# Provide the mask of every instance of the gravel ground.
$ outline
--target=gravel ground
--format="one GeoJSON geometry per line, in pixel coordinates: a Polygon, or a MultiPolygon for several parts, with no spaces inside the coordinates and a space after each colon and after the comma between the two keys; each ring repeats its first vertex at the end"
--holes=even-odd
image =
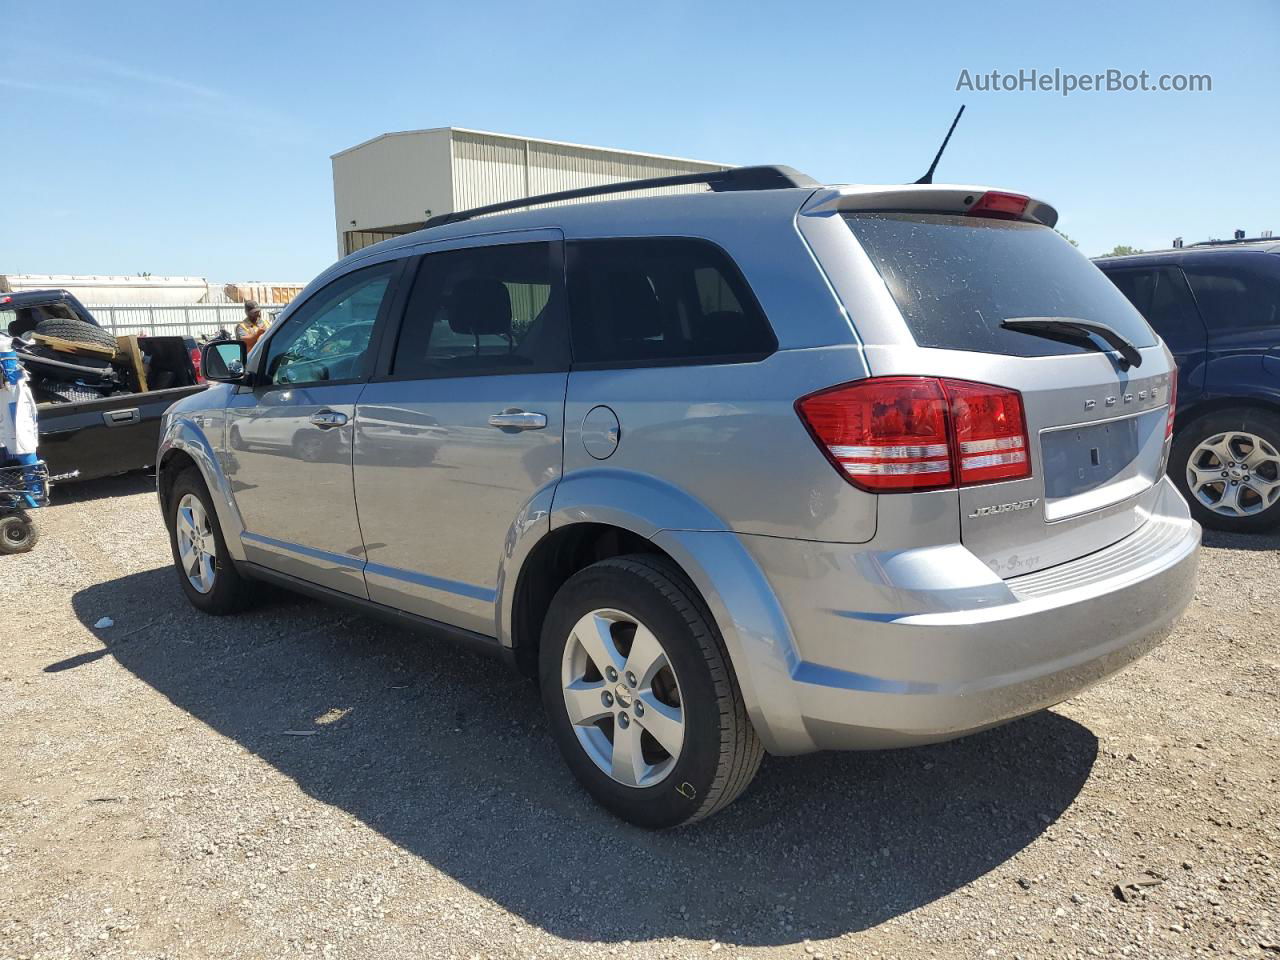
{"type": "Polygon", "coordinates": [[[1277,842],[1280,538],[1208,537],[1197,600],[1172,639],[1134,668],[1056,709],[959,742],[907,751],[766,760],[753,789],[720,816],[685,830],[651,835],[611,820],[577,789],[547,736],[535,689],[491,661],[312,602],[277,594],[238,619],[207,619],[186,606],[176,584],[149,479],[133,477],[58,491],[60,502],[42,514],[44,539],[30,556],[0,558],[4,619],[0,633],[0,957],[607,957],[1176,957],[1209,954],[1280,957],[1280,846],[1277,842]]]}

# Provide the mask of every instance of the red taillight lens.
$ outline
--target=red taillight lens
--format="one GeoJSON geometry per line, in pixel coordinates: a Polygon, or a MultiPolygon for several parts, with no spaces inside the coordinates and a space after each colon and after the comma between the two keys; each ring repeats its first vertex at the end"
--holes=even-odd
{"type": "Polygon", "coordinates": [[[964,381],[919,377],[881,377],[825,390],[798,400],[796,409],[819,445],[852,484],[876,492],[909,491],[1019,479],[1030,475],[1029,447],[1021,397],[1015,390],[964,381]]]}
{"type": "Polygon", "coordinates": [[[205,382],[202,372],[202,363],[201,352],[199,348],[191,348],[189,352],[192,364],[194,369],[196,382],[201,383],[205,382]]]}
{"type": "Polygon", "coordinates": [[[1008,219],[1017,219],[1022,217],[1030,200],[1027,196],[993,191],[988,191],[980,196],[967,212],[968,216],[977,216],[1008,219]]]}
{"type": "Polygon", "coordinates": [[[1018,391],[962,381],[943,380],[943,387],[948,398],[959,468],[960,485],[967,485],[1022,478],[1030,474],[1027,437],[1021,397],[1018,391]]]}
{"type": "Polygon", "coordinates": [[[1168,440],[1172,437],[1176,412],[1176,407],[1178,387],[1178,372],[1176,368],[1170,373],[1170,380],[1168,409],[1165,435],[1165,439],[1168,440]]]}
{"type": "Polygon", "coordinates": [[[875,490],[910,490],[948,486],[954,482],[946,428],[946,403],[938,380],[920,377],[875,378],[809,395],[797,402],[799,413],[827,454],[853,484],[875,490]]]}

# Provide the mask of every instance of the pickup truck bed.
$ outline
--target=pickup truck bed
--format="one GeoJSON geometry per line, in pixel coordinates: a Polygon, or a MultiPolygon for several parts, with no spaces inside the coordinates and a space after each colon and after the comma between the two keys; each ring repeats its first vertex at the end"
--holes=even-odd
{"type": "Polygon", "coordinates": [[[170,404],[207,388],[205,384],[189,386],[69,403],[47,403],[38,405],[39,456],[47,462],[51,476],[80,472],[74,481],[90,480],[140,469],[153,464],[158,446],[161,416],[170,404]]]}

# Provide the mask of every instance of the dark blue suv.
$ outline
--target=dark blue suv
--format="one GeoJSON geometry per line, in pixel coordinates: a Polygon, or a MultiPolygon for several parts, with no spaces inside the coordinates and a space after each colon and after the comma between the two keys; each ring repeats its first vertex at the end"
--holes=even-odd
{"type": "Polygon", "coordinates": [[[1156,329],[1176,359],[1179,370],[1176,423],[1168,471],[1203,526],[1229,531],[1254,532],[1280,525],[1280,241],[1221,242],[1094,261],[1156,329]]]}

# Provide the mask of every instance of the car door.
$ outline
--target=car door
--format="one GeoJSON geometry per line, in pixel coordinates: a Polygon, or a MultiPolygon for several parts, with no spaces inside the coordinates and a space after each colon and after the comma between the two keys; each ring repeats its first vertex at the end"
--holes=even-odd
{"type": "Polygon", "coordinates": [[[377,264],[342,276],[317,291],[275,328],[257,353],[254,385],[240,388],[229,401],[227,412],[227,472],[244,526],[242,540],[248,561],[348,594],[365,597],[363,545],[355,508],[351,458],[356,401],[371,372],[376,352],[376,335],[387,312],[402,261],[377,264]]]}
{"type": "Polygon", "coordinates": [[[384,344],[384,361],[357,404],[354,461],[356,499],[367,556],[365,574],[370,599],[487,636],[495,636],[495,605],[499,564],[510,528],[530,502],[553,486],[561,474],[564,401],[569,357],[563,289],[563,244],[559,232],[542,230],[471,241],[420,257],[397,339],[384,344]]]}
{"type": "Polygon", "coordinates": [[[1105,273],[1147,320],[1165,342],[1176,361],[1179,373],[1179,402],[1184,405],[1201,394],[1204,388],[1208,355],[1207,332],[1182,271],[1176,264],[1153,264],[1143,267],[1107,269],[1105,273]]]}
{"type": "Polygon", "coordinates": [[[1280,255],[1260,252],[1206,252],[1188,258],[1184,266],[1191,289],[1209,330],[1210,377],[1216,392],[1236,396],[1259,387],[1270,393],[1275,392],[1275,378],[1280,369],[1280,255]]]}

